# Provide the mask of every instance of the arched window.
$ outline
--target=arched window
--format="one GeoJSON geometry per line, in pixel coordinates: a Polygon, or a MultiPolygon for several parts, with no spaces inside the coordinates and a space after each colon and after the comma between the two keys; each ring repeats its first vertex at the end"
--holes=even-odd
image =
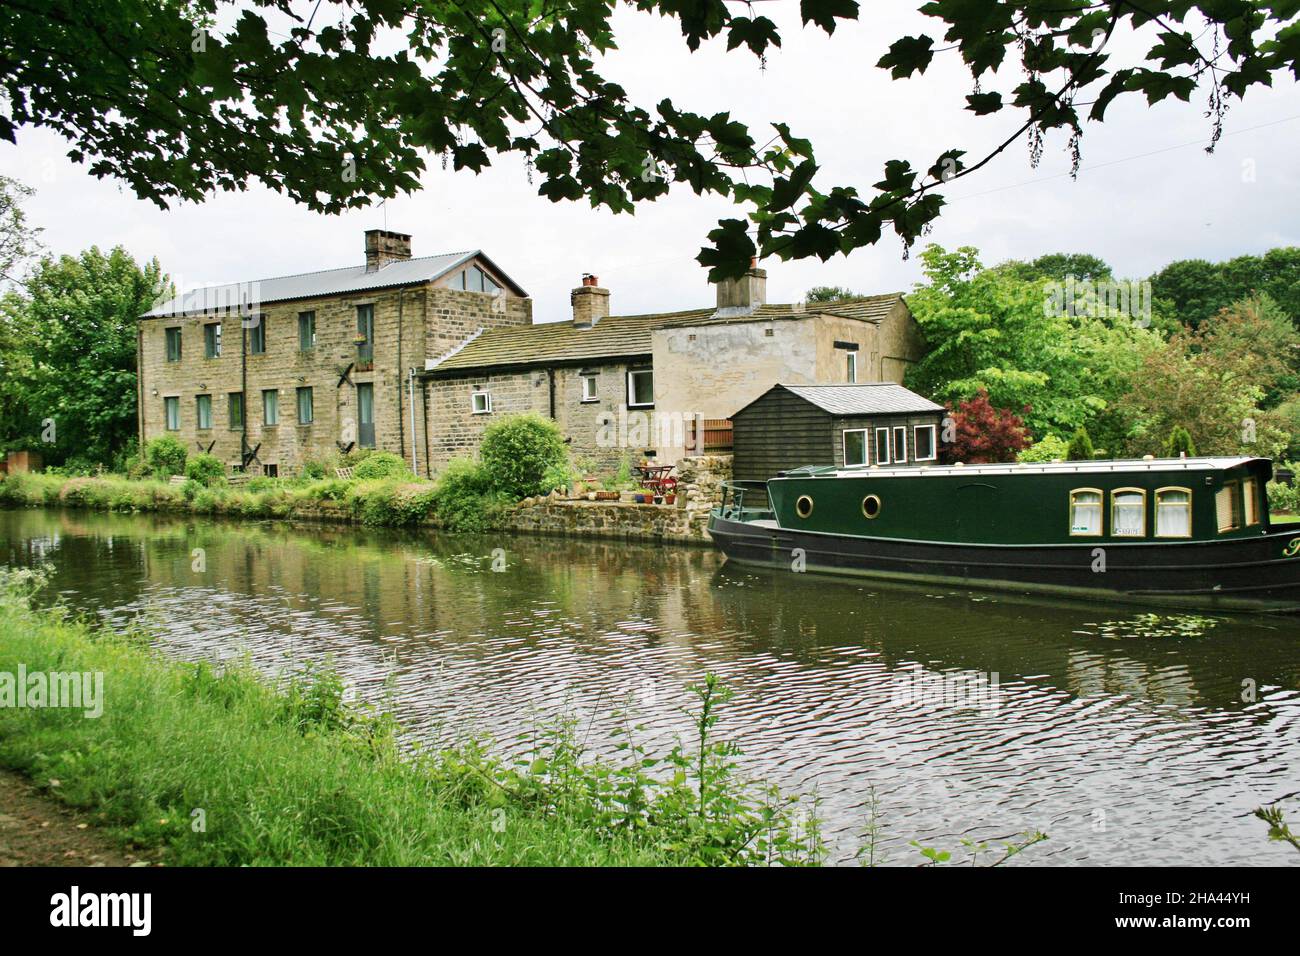
{"type": "Polygon", "coordinates": [[[1146,516],[1145,511],[1146,491],[1135,488],[1121,488],[1112,491],[1111,510],[1111,535],[1117,537],[1146,537],[1146,516]]]}
{"type": "Polygon", "coordinates": [[[1192,536],[1192,513],[1191,508],[1192,494],[1190,488],[1170,487],[1155,490],[1155,536],[1163,538],[1186,538],[1192,536]]]}
{"type": "Polygon", "coordinates": [[[1080,488],[1070,492],[1070,536],[1098,536],[1102,534],[1102,493],[1100,489],[1092,488],[1080,488]]]}

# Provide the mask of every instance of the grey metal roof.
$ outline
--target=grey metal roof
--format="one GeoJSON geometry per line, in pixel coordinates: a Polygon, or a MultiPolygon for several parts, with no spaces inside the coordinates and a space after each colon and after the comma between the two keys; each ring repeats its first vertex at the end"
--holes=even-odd
{"type": "Polygon", "coordinates": [[[781,383],[774,388],[784,388],[803,399],[834,415],[903,414],[927,412],[943,412],[945,408],[895,383],[872,383],[864,384],[789,385],[781,383]]]}
{"type": "Polygon", "coordinates": [[[144,318],[228,311],[250,302],[265,303],[288,301],[423,283],[435,280],[475,257],[483,258],[520,295],[527,294],[478,249],[389,262],[374,272],[367,272],[364,264],[349,267],[198,288],[159,304],[140,317],[144,318]]]}

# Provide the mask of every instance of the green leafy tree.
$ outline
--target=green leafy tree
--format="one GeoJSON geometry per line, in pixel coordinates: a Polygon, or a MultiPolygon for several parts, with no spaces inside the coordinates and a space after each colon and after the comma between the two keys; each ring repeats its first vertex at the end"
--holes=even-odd
{"type": "Polygon", "coordinates": [[[151,477],[165,479],[171,476],[186,474],[188,454],[184,446],[175,436],[165,435],[149,441],[145,444],[142,454],[143,470],[151,477]]]}
{"type": "Polygon", "coordinates": [[[810,303],[823,303],[855,298],[857,294],[845,287],[833,286],[815,286],[807,291],[805,299],[810,303]]]}
{"type": "Polygon", "coordinates": [[[1113,416],[1114,402],[1125,392],[1128,373],[1140,365],[1143,355],[1161,346],[1161,336],[1133,316],[1098,318],[1055,307],[1047,279],[1022,279],[1000,268],[984,269],[975,249],[966,246],[950,252],[933,244],[921,253],[926,279],[907,300],[930,346],[926,355],[906,373],[908,387],[942,401],[959,401],[986,390],[994,405],[1015,408],[1030,407],[1025,420],[1035,435],[1067,435],[1080,425],[1101,436],[1106,448],[1111,446],[1111,432],[1122,434],[1127,425],[1113,416]]]}
{"type": "MultiPolygon", "coordinates": [[[[614,12],[675,19],[690,50],[713,38],[762,62],[781,47],[777,24],[752,5],[712,0],[551,0],[466,0],[454,4],[414,0],[55,0],[23,1],[0,6],[0,136],[13,141],[21,128],[45,126],[72,142],[70,156],[98,176],[118,176],[141,197],[163,204],[260,183],[314,209],[335,212],[419,188],[419,175],[432,155],[460,170],[482,171],[500,154],[523,155],[542,196],[626,211],[679,185],[734,200],[749,217],[722,219],[698,258],[715,277],[741,274],[753,255],[822,259],[876,243],[887,230],[912,244],[942,212],[945,186],[984,167],[1014,142],[1023,141],[1036,165],[1046,136],[1059,130],[1077,169],[1084,123],[1103,121],[1115,100],[1210,99],[1208,145],[1218,142],[1225,110],[1254,87],[1300,71],[1295,3],[1192,0],[1105,4],[937,0],[920,5],[922,32],[895,38],[875,65],[901,81],[936,67],[969,74],[967,110],[982,117],[1010,111],[1012,133],[979,158],[955,146],[919,160],[892,158],[868,185],[827,182],[811,143],[778,118],[753,131],[727,112],[695,113],[665,97],[643,106],[602,73],[603,53],[616,47],[614,12]]],[[[799,0],[801,26],[830,34],[860,13],[857,0],[799,0]]]]}
{"type": "Polygon", "coordinates": [[[549,419],[530,413],[505,417],[485,428],[480,448],[480,456],[484,470],[495,491],[516,499],[547,492],[546,479],[557,468],[567,463],[567,451],[564,439],[557,425],[549,419]]]}
{"type": "Polygon", "coordinates": [[[1153,294],[1170,302],[1180,321],[1194,329],[1234,303],[1256,294],[1267,294],[1296,325],[1300,328],[1300,246],[1271,249],[1261,256],[1245,255],[1220,263],[1198,259],[1180,260],[1170,263],[1151,278],[1153,294]]]}
{"type": "Polygon", "coordinates": [[[1113,278],[1112,269],[1105,261],[1093,255],[1082,253],[1055,253],[1040,256],[1029,262],[1011,260],[996,267],[1022,280],[1046,279],[1062,282],[1071,277],[1084,281],[1093,281],[1113,278]]]}
{"type": "Polygon", "coordinates": [[[1048,434],[1044,438],[1018,453],[1017,461],[1028,463],[1042,463],[1062,460],[1066,460],[1070,445],[1063,439],[1055,435],[1048,434]]]}
{"type": "Polygon", "coordinates": [[[1166,443],[1164,451],[1167,458],[1177,458],[1181,456],[1196,457],[1196,448],[1189,432],[1181,426],[1175,426],[1172,431],[1166,443]]]}
{"type": "Polygon", "coordinates": [[[1300,335],[1279,308],[1266,297],[1255,297],[1231,306],[1195,330],[1185,328],[1170,338],[1163,348],[1147,354],[1138,368],[1129,376],[1129,389],[1120,401],[1120,409],[1134,423],[1128,449],[1136,455],[1163,451],[1162,436],[1170,434],[1176,426],[1184,427],[1201,455],[1255,454],[1272,457],[1286,447],[1291,437],[1278,410],[1263,408],[1264,399],[1279,381],[1293,374],[1300,335]]]}
{"type": "Polygon", "coordinates": [[[78,256],[41,259],[20,293],[9,294],[3,302],[4,322],[17,330],[27,357],[16,384],[24,405],[20,414],[0,424],[7,444],[24,443],[42,449],[48,462],[74,461],[106,464],[136,433],[136,367],[137,319],[155,299],[164,281],[156,260],[141,267],[120,247],[106,254],[94,247],[78,256]]]}
{"type": "Polygon", "coordinates": [[[1068,444],[1067,451],[1067,461],[1092,461],[1095,455],[1094,447],[1086,429],[1081,426],[1075,430],[1068,444]]]}

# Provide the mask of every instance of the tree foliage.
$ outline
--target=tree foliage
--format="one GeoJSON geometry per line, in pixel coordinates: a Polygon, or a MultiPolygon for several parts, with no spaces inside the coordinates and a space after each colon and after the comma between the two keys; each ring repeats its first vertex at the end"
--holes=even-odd
{"type": "Polygon", "coordinates": [[[1272,457],[1294,439],[1281,412],[1264,407],[1264,400],[1277,383],[1295,374],[1300,350],[1300,335],[1279,308],[1268,297],[1255,297],[1232,306],[1195,330],[1182,329],[1161,348],[1146,355],[1138,368],[1129,377],[1129,389],[1119,402],[1134,423],[1129,448],[1134,454],[1161,453],[1164,440],[1176,427],[1184,428],[1200,454],[1217,455],[1254,454],[1272,457]]]}
{"type": "Polygon", "coordinates": [[[1066,458],[1070,461],[1092,461],[1095,456],[1095,450],[1090,437],[1086,429],[1081,426],[1075,430],[1068,444],[1066,458]]]}
{"type": "Polygon", "coordinates": [[[1030,434],[1021,417],[1010,409],[994,407],[985,391],[981,390],[975,397],[959,403],[955,409],[950,406],[952,441],[943,444],[943,457],[946,462],[960,462],[974,464],[1015,461],[1018,453],[1030,447],[1030,434]]]}
{"type": "Polygon", "coordinates": [[[1041,279],[1063,282],[1069,278],[1086,281],[1102,280],[1112,278],[1112,269],[1105,261],[1094,255],[1083,253],[1053,253],[1039,256],[1031,261],[1010,260],[996,267],[1018,279],[1029,281],[1041,279]]]}
{"type": "Polygon", "coordinates": [[[502,494],[515,499],[544,493],[547,474],[557,466],[567,462],[567,451],[563,436],[555,422],[536,414],[530,413],[504,417],[488,426],[484,431],[480,448],[480,455],[484,471],[493,488],[502,494]]]}
{"type": "Polygon", "coordinates": [[[1300,247],[1283,247],[1269,250],[1262,255],[1243,255],[1221,263],[1213,263],[1199,259],[1178,260],[1170,263],[1151,278],[1153,294],[1170,302],[1181,321],[1194,329],[1224,309],[1255,294],[1267,294],[1300,329],[1300,247]]]}
{"type": "Polygon", "coordinates": [[[1102,437],[1103,446],[1110,447],[1114,403],[1124,391],[1129,372],[1140,365],[1143,355],[1160,347],[1162,339],[1138,317],[1129,315],[1099,316],[1054,307],[1046,278],[1024,279],[1003,268],[984,269],[977,250],[966,246],[950,252],[933,244],[921,253],[927,280],[907,299],[930,347],[925,357],[907,372],[907,386],[941,401],[961,400],[985,391],[995,405],[1016,408],[1030,406],[1025,420],[1038,438],[1052,433],[1065,437],[1081,426],[1102,437]]]}
{"type": "Polygon", "coordinates": [[[136,435],[136,365],[137,319],[156,298],[164,280],[158,263],[152,260],[142,268],[120,246],[106,254],[93,247],[77,256],[47,257],[38,263],[22,290],[9,293],[0,304],[0,326],[8,331],[0,362],[15,372],[0,385],[0,400],[6,413],[0,424],[0,442],[42,449],[49,463],[72,459],[85,463],[106,463],[136,435]]]}
{"type": "Polygon", "coordinates": [[[856,298],[858,294],[845,287],[835,286],[815,286],[807,291],[805,299],[809,303],[823,303],[856,298]]]}
{"type": "MultiPolygon", "coordinates": [[[[314,209],[335,212],[415,189],[431,154],[459,170],[481,171],[497,155],[522,154],[540,179],[539,193],[555,201],[583,199],[618,212],[661,196],[673,185],[731,198],[748,217],[722,219],[698,257],[715,278],[742,273],[753,255],[822,259],[875,243],[889,230],[910,246],[941,213],[944,185],[978,170],[1023,138],[1036,165],[1048,134],[1061,131],[1077,166],[1084,123],[1102,120],[1116,98],[1141,96],[1148,104],[1208,94],[1209,146],[1217,141],[1227,103],[1283,73],[1300,74],[1300,33],[1294,1],[1146,0],[1142,3],[933,0],[920,7],[929,29],[894,39],[876,65],[900,80],[923,73],[941,58],[959,62],[971,81],[966,108],[980,116],[1014,110],[1011,134],[985,157],[971,157],[955,145],[922,160],[891,158],[870,185],[825,182],[812,144],[779,118],[754,131],[725,111],[703,116],[665,98],[648,107],[603,74],[601,54],[615,47],[614,0],[471,0],[449,4],[410,0],[9,0],[0,10],[0,134],[12,142],[23,127],[47,126],[71,142],[69,156],[98,176],[114,176],[159,205],[259,183],[314,209]]],[[[674,18],[689,50],[713,39],[762,60],[782,46],[778,24],[751,5],[712,0],[631,0],[640,15],[674,18]]],[[[830,34],[860,13],[857,0],[799,0],[801,25],[830,34]]]]}

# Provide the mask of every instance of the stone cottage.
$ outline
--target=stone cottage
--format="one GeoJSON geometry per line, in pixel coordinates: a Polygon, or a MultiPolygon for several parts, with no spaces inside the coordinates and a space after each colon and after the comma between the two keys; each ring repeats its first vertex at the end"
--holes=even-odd
{"type": "Polygon", "coordinates": [[[453,458],[473,454],[484,427],[501,414],[533,411],[556,420],[576,457],[608,470],[624,458],[671,463],[693,452],[702,421],[725,418],[780,382],[794,384],[901,382],[907,366],[921,357],[924,345],[918,327],[900,293],[807,305],[766,303],[766,271],[754,267],[741,277],[716,284],[714,306],[680,312],[624,316],[610,315],[610,292],[589,275],[571,293],[572,321],[482,330],[428,363],[423,374],[430,430],[424,459],[434,470],[453,458]]]}
{"type": "Polygon", "coordinates": [[[532,326],[532,303],[525,290],[480,250],[412,258],[410,235],[384,230],[366,231],[363,265],[192,290],[152,308],[138,323],[138,423],[140,443],[168,434],[178,437],[190,452],[211,452],[233,469],[271,475],[294,473],[308,460],[355,447],[369,447],[417,458],[428,427],[423,397],[413,378],[430,357],[443,355],[484,330],[532,326]]]}

